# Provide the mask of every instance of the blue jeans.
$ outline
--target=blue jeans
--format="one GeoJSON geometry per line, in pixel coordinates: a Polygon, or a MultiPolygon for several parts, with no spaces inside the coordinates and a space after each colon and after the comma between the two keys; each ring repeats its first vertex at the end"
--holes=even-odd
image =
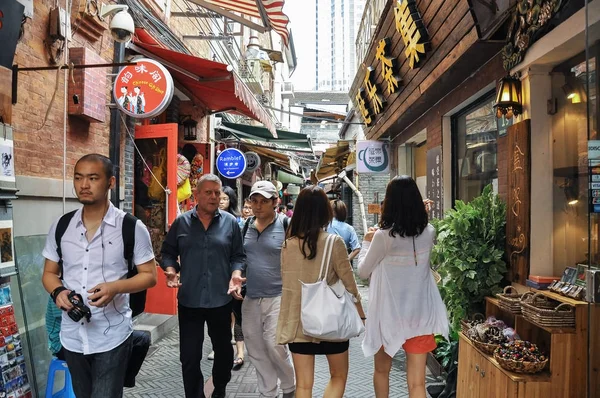
{"type": "Polygon", "coordinates": [[[109,351],[102,353],[86,355],[69,351],[65,349],[65,356],[69,371],[72,377],[73,388],[77,398],[121,398],[123,394],[123,388],[125,376],[132,348],[132,336],[131,336],[120,345],[109,351]]]}

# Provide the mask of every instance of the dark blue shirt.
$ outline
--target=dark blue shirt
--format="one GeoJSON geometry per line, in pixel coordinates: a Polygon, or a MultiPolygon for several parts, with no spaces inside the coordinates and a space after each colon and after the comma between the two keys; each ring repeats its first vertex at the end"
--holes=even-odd
{"type": "Polygon", "coordinates": [[[227,293],[233,269],[240,269],[245,262],[246,258],[243,247],[241,232],[240,228],[235,218],[227,212],[217,211],[207,230],[198,217],[195,208],[179,216],[173,223],[162,246],[162,268],[173,267],[180,273],[181,286],[178,293],[178,301],[183,307],[198,308],[214,308],[223,306],[229,303],[232,298],[227,293]]]}

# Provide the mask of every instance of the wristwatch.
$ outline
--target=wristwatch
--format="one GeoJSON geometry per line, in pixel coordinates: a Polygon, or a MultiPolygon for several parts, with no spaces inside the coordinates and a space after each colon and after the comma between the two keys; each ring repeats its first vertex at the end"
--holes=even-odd
{"type": "Polygon", "coordinates": [[[56,303],[56,299],[59,294],[63,291],[68,290],[67,288],[63,286],[60,286],[56,288],[50,293],[51,298],[53,299],[54,303],[56,303]]]}

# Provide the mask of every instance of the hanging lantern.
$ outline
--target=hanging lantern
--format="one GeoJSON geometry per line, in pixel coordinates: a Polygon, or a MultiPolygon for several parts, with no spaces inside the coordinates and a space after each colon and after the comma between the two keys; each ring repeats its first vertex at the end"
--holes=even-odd
{"type": "Polygon", "coordinates": [[[500,120],[503,116],[510,120],[514,116],[519,116],[522,112],[521,83],[519,79],[508,76],[500,80],[498,88],[496,102],[494,106],[496,109],[496,115],[500,120]]]}
{"type": "Polygon", "coordinates": [[[189,141],[196,141],[197,139],[197,122],[190,118],[183,122],[184,136],[184,140],[189,141]]]}

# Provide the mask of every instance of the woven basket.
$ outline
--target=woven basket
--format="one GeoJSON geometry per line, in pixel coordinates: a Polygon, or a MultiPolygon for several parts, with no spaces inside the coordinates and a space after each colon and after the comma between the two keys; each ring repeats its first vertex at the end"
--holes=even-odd
{"type": "Polygon", "coordinates": [[[521,299],[522,295],[518,293],[514,287],[510,286],[506,286],[502,293],[495,294],[498,299],[498,305],[503,309],[513,314],[517,315],[521,314],[521,299]],[[509,292],[512,290],[514,292],[509,292]]]}
{"type": "Polygon", "coordinates": [[[521,307],[523,315],[527,320],[535,324],[543,327],[564,328],[570,328],[575,327],[575,312],[573,306],[567,303],[557,304],[557,302],[549,299],[540,293],[536,293],[535,295],[522,298],[521,303],[521,307]]]}
{"type": "Polygon", "coordinates": [[[462,333],[466,336],[468,331],[472,326],[471,324],[470,326],[470,321],[479,319],[484,320],[485,320],[485,316],[480,313],[476,313],[472,315],[470,320],[467,320],[463,319],[460,321],[461,325],[461,329],[462,333]]]}
{"type": "Polygon", "coordinates": [[[505,369],[516,373],[520,373],[533,374],[543,371],[546,366],[549,360],[547,359],[541,362],[527,362],[510,360],[504,359],[494,353],[494,359],[498,362],[501,367],[505,369]]]}
{"type": "Polygon", "coordinates": [[[489,355],[493,355],[495,350],[500,346],[497,344],[492,344],[484,343],[471,339],[471,341],[475,346],[477,348],[481,351],[489,355]]]}

